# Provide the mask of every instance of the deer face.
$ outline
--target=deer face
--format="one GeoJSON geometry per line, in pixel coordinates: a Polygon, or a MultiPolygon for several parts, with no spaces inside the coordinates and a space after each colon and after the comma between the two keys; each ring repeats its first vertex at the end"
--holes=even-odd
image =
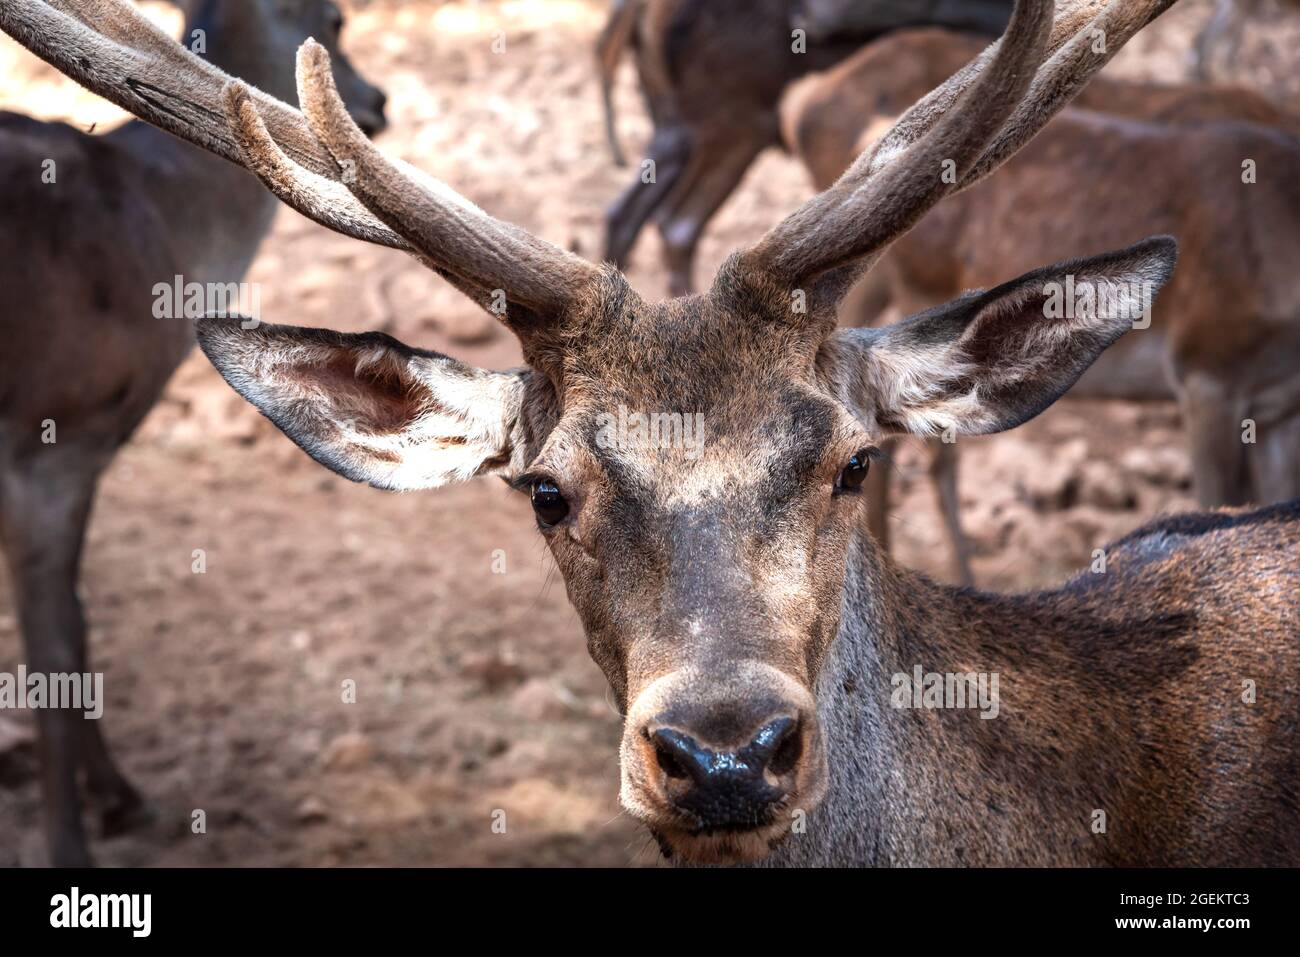
{"type": "Polygon", "coordinates": [[[293,104],[297,98],[292,67],[296,50],[307,38],[314,38],[330,55],[333,77],[340,95],[358,126],[368,135],[374,136],[385,128],[386,94],[363,78],[340,48],[345,19],[337,3],[327,0],[200,0],[188,31],[202,29],[212,35],[204,39],[208,45],[223,45],[206,51],[234,75],[255,78],[259,87],[273,96],[293,104]],[[268,71],[265,64],[275,64],[279,69],[268,71]]]}
{"type": "Polygon", "coordinates": [[[552,385],[560,398],[558,419],[512,485],[532,495],[537,520],[585,625],[589,650],[606,675],[627,718],[622,749],[622,802],[669,846],[690,859],[757,857],[789,826],[791,808],[812,808],[824,789],[825,759],[818,729],[815,688],[822,663],[838,628],[845,560],[872,437],[817,378],[815,343],[791,324],[788,303],[753,289],[747,309],[731,302],[737,283],[722,281],[707,295],[647,307],[615,273],[608,272],[593,306],[579,317],[552,385]]]}
{"type": "Polygon", "coordinates": [[[817,716],[816,681],[838,627],[849,538],[855,526],[873,435],[830,390],[816,368],[817,339],[797,329],[784,296],[759,286],[746,291],[743,309],[731,301],[743,284],[729,275],[707,295],[648,306],[608,269],[557,334],[533,346],[529,372],[483,374],[370,337],[341,337],[269,327],[246,333],[233,324],[203,323],[200,342],[225,376],[320,460],[349,476],[400,488],[429,484],[427,468],[464,474],[496,471],[532,500],[537,521],[585,626],[589,651],[606,676],[627,719],[622,752],[622,801],[669,846],[692,860],[729,860],[761,856],[789,827],[792,810],[813,808],[824,790],[825,760],[817,716]],[[421,465],[410,455],[421,448],[433,456],[421,465]]]}

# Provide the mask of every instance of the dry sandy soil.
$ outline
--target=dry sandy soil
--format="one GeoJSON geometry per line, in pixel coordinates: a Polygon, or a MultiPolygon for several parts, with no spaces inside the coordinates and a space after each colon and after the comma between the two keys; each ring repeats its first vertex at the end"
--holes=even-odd
{"type": "MultiPolygon", "coordinates": [[[[618,810],[616,746],[621,726],[523,498],[487,479],[433,493],[396,495],[356,486],[319,468],[237,397],[196,352],[104,480],[85,559],[84,586],[95,665],[107,674],[106,731],[123,765],[156,805],[158,821],[144,832],[94,844],[98,861],[110,865],[307,865],[648,864],[657,858],[645,836],[618,810]],[[207,833],[190,833],[192,810],[206,811],[207,833]],[[190,571],[194,549],[206,551],[206,574],[190,571]],[[357,703],[342,703],[341,683],[356,681],[357,703]],[[505,811],[505,833],[492,827],[496,811],[505,811]]],[[[626,177],[607,160],[589,51],[605,6],[584,0],[374,3],[354,7],[345,39],[355,64],[390,93],[392,123],[382,145],[454,184],[487,209],[587,255],[598,251],[602,211],[626,177]],[[507,31],[506,53],[490,50],[497,30],[507,31]]],[[[1092,549],[1154,515],[1192,505],[1176,409],[1064,402],[1014,434],[967,442],[962,486],[981,585],[1007,589],[1042,587],[1086,566],[1092,549]]],[[[355,331],[377,328],[482,365],[505,368],[518,360],[514,342],[456,293],[403,256],[332,235],[285,209],[248,278],[262,284],[263,319],[355,331]]],[[[36,864],[44,859],[28,714],[0,715],[0,865],[36,864]]],[[[770,154],[759,163],[702,246],[701,276],[807,196],[806,178],[789,158],[770,154]]],[[[112,122],[119,115],[6,41],[0,44],[0,107],[88,124],[112,122]]],[[[943,577],[948,555],[917,447],[900,454],[901,506],[894,514],[900,560],[943,577]]],[[[1115,70],[1172,80],[1186,74],[1188,42],[1210,7],[1189,0],[1121,56],[1115,70]]],[[[1254,30],[1244,58],[1252,75],[1280,93],[1296,76],[1260,68],[1287,41],[1276,31],[1254,30]]],[[[643,143],[649,128],[628,67],[617,90],[627,143],[643,143]]],[[[13,672],[22,658],[10,595],[0,583],[0,670],[13,672]]],[[[638,249],[630,279],[647,296],[664,292],[654,236],[638,249]]]]}

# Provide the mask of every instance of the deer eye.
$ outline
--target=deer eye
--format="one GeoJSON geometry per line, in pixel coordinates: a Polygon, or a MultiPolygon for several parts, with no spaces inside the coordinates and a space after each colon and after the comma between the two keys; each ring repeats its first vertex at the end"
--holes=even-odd
{"type": "Polygon", "coordinates": [[[545,527],[553,526],[565,518],[569,511],[569,505],[555,484],[548,480],[540,479],[533,482],[531,492],[531,501],[539,523],[545,527]]]}
{"type": "Polygon", "coordinates": [[[859,490],[869,471],[870,455],[867,450],[861,450],[853,455],[847,464],[840,472],[835,484],[835,492],[853,492],[859,490]]]}

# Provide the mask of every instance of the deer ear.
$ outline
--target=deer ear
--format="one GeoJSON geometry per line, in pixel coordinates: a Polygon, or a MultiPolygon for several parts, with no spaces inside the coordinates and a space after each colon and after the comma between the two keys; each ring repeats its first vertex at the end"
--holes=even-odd
{"type": "Polygon", "coordinates": [[[246,330],[239,319],[203,319],[196,324],[199,346],[228,383],[317,461],[350,479],[393,490],[431,488],[477,475],[505,472],[510,465],[527,371],[493,372],[473,368],[440,354],[411,348],[381,333],[342,334],[326,330],[258,324],[246,330]]]}
{"type": "Polygon", "coordinates": [[[1044,267],[986,292],[975,292],[887,327],[839,330],[823,348],[822,361],[828,363],[848,404],[884,432],[935,435],[946,432],[980,434],[1007,430],[1035,416],[1070,388],[1103,351],[1129,329],[1145,327],[1156,294],[1173,272],[1178,247],[1171,237],[1153,237],[1121,251],[1044,267]]]}

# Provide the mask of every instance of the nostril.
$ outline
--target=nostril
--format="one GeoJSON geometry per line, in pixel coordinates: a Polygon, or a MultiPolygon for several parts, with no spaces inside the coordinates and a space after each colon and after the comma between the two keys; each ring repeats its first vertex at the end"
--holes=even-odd
{"type": "Polygon", "coordinates": [[[801,735],[797,733],[798,721],[786,715],[768,722],[761,728],[741,754],[754,765],[777,776],[781,776],[793,768],[802,751],[801,735]]]}
{"type": "Polygon", "coordinates": [[[656,734],[654,741],[656,761],[660,769],[671,779],[683,779],[689,776],[687,771],[672,748],[656,734]]]}
{"type": "Polygon", "coordinates": [[[803,748],[803,735],[798,733],[798,725],[792,721],[785,731],[769,764],[769,771],[778,776],[783,776],[793,769],[801,756],[803,748]]]}
{"type": "Polygon", "coordinates": [[[698,783],[710,774],[713,753],[702,747],[691,737],[673,729],[662,728],[650,733],[655,747],[656,759],[660,768],[671,779],[691,778],[698,783]]]}

